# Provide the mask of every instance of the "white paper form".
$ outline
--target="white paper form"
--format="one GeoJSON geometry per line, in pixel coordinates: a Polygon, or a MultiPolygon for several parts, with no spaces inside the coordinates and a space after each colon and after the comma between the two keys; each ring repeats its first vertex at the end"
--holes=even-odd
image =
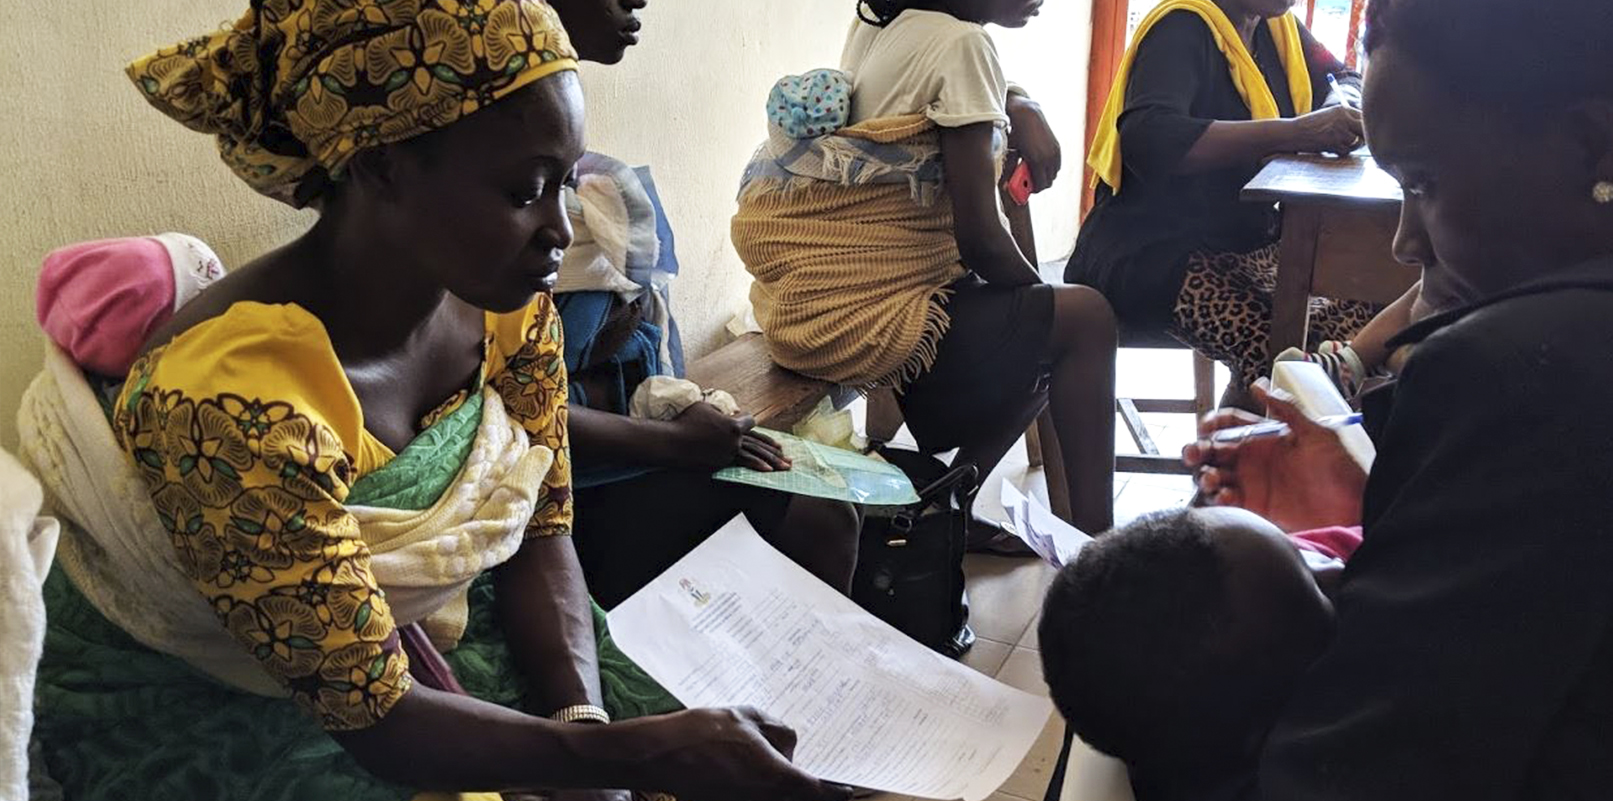
{"type": "Polygon", "coordinates": [[[1058,568],[1074,562],[1080,551],[1094,539],[1059,518],[1033,498],[1025,495],[1005,479],[1001,487],[1001,501],[1015,534],[1048,563],[1058,568]]]}
{"type": "Polygon", "coordinates": [[[1053,711],[1048,700],[1011,688],[929,650],[861,609],[766,544],[740,516],[608,615],[617,646],[688,707],[753,706],[782,720],[799,734],[794,762],[808,773],[833,782],[918,797],[980,801],[1001,787],[1024,758],[1053,711]]]}
{"type": "MultiPolygon", "coordinates": [[[[1314,419],[1332,415],[1349,414],[1351,407],[1320,366],[1310,362],[1278,362],[1273,367],[1272,386],[1288,392],[1295,397],[1296,404],[1305,415],[1314,419]]],[[[1365,470],[1370,471],[1375,459],[1375,445],[1361,426],[1349,426],[1338,431],[1338,436],[1348,452],[1365,470]]]]}

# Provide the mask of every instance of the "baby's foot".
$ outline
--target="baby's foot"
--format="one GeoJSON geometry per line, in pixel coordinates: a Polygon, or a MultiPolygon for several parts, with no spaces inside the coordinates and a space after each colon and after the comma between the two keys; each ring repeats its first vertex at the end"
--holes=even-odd
{"type": "Polygon", "coordinates": [[[1329,340],[1320,344],[1316,353],[1307,353],[1297,348],[1290,348],[1278,355],[1275,362],[1304,361],[1318,364],[1346,399],[1355,398],[1368,374],[1360,357],[1348,343],[1329,340]]]}

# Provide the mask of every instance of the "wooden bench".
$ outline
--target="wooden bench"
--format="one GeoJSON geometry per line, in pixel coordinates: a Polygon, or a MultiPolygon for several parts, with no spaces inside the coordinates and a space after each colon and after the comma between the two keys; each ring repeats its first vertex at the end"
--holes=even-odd
{"type": "Polygon", "coordinates": [[[857,395],[854,391],[790,371],[777,365],[770,359],[763,336],[752,332],[687,365],[687,378],[705,388],[725,390],[733,395],[742,410],[755,416],[758,425],[775,430],[789,431],[809,414],[825,397],[832,397],[838,406],[850,402],[857,395]]]}

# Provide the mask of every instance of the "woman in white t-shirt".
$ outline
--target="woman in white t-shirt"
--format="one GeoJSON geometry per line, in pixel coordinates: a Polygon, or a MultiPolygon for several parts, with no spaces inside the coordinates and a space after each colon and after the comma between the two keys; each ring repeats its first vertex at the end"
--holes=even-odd
{"type": "Polygon", "coordinates": [[[900,401],[910,429],[925,449],[962,448],[961,454],[989,472],[1049,400],[1065,463],[1075,524],[1091,532],[1106,530],[1112,522],[1115,319],[1105,299],[1088,287],[1050,286],[1017,247],[998,206],[1001,159],[1004,143],[1028,162],[1036,191],[1048,188],[1059,172],[1059,149],[1038,106],[1005,80],[994,43],[983,24],[1021,27],[1037,14],[1042,0],[872,0],[862,3],[843,52],[841,68],[852,80],[850,124],[922,112],[939,128],[944,185],[953,207],[956,244],[967,275],[953,285],[946,311],[951,321],[929,370],[901,387],[900,401]]]}

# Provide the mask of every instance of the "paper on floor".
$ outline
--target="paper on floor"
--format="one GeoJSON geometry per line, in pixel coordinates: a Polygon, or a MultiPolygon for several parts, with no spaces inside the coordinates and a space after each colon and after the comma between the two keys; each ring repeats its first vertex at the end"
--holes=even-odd
{"type": "Polygon", "coordinates": [[[1081,549],[1093,539],[1056,516],[1034,499],[1022,493],[1009,480],[1002,481],[1001,500],[1015,533],[1036,553],[1055,567],[1061,568],[1075,560],[1081,549]]]}
{"type": "Polygon", "coordinates": [[[917,797],[981,801],[1000,788],[1023,760],[1052,713],[1049,701],[1007,686],[921,646],[855,605],[766,544],[741,516],[609,614],[610,630],[621,649],[688,707],[752,705],[780,719],[798,731],[795,763],[814,776],[839,783],[917,797]]]}

